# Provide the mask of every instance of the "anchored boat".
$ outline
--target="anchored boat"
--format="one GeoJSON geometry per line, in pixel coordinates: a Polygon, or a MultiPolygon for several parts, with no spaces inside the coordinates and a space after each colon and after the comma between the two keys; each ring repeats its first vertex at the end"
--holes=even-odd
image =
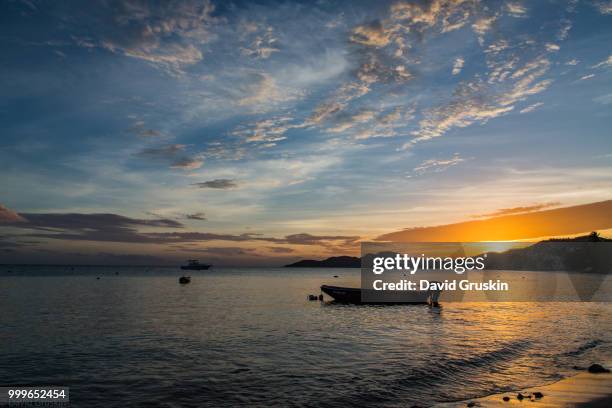
{"type": "Polygon", "coordinates": [[[362,289],[327,285],[322,285],[320,289],[324,293],[331,297],[338,303],[361,304],[387,304],[391,303],[396,304],[428,304],[436,306],[440,295],[440,290],[416,291],[406,292],[401,298],[392,302],[362,302],[362,289]]]}
{"type": "Polygon", "coordinates": [[[188,260],[188,264],[179,267],[183,270],[207,270],[213,265],[207,264],[200,264],[198,260],[188,260]]]}

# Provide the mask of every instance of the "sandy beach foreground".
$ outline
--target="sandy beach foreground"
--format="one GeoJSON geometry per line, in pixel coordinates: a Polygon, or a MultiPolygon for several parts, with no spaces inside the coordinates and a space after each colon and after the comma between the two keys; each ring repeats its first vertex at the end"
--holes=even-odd
{"type": "Polygon", "coordinates": [[[458,402],[435,405],[439,407],[514,407],[519,406],[556,407],[612,407],[612,373],[593,374],[586,372],[559,381],[552,384],[493,395],[481,398],[458,402]],[[518,398],[519,393],[525,396],[522,400],[518,398]],[[536,393],[542,393],[540,398],[535,397],[536,393]],[[509,397],[508,401],[504,401],[504,397],[509,397]]]}

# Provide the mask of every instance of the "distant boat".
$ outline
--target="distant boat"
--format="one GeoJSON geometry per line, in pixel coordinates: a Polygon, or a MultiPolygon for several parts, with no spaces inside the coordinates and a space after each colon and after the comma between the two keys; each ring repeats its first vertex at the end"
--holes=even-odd
{"type": "Polygon", "coordinates": [[[187,276],[183,276],[179,278],[179,283],[182,284],[186,284],[190,283],[191,279],[191,278],[187,276]]]}
{"type": "Polygon", "coordinates": [[[188,264],[186,265],[182,265],[180,268],[183,270],[207,270],[213,265],[207,264],[200,264],[198,260],[188,260],[188,264]]]}
{"type": "MultiPolygon", "coordinates": [[[[320,289],[324,293],[331,297],[338,303],[361,304],[371,303],[384,304],[388,302],[362,302],[362,289],[358,288],[341,287],[326,285],[322,285],[320,289]]],[[[440,293],[440,291],[415,291],[406,294],[406,295],[402,300],[394,301],[393,304],[426,304],[437,305],[440,293]]]]}

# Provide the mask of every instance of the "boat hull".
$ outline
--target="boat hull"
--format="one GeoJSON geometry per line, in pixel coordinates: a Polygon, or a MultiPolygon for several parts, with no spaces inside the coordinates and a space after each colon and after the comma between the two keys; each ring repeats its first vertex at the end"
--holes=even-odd
{"type": "Polygon", "coordinates": [[[212,266],[210,265],[184,265],[180,267],[180,269],[185,270],[207,270],[212,266]]]}
{"type": "Polygon", "coordinates": [[[407,293],[402,298],[392,302],[366,302],[362,301],[362,289],[358,288],[351,288],[325,285],[321,285],[321,291],[327,295],[333,298],[335,302],[341,303],[354,304],[426,304],[437,303],[437,297],[435,298],[436,302],[432,302],[431,293],[427,291],[419,291],[407,293]]]}

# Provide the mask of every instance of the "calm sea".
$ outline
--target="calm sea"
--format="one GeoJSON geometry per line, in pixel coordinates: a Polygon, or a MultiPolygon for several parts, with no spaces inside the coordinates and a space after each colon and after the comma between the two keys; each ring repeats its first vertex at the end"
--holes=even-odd
{"type": "Polygon", "coordinates": [[[219,269],[192,273],[192,284],[181,286],[177,281],[181,271],[171,268],[111,267],[0,267],[0,385],[69,385],[72,407],[164,406],[168,407],[279,406],[428,406],[438,402],[460,400],[550,382],[574,373],[573,367],[609,361],[612,354],[612,306],[600,303],[510,303],[448,304],[438,309],[425,306],[348,306],[306,301],[307,294],[318,294],[321,283],[358,283],[359,270],[317,269],[219,269]]]}

